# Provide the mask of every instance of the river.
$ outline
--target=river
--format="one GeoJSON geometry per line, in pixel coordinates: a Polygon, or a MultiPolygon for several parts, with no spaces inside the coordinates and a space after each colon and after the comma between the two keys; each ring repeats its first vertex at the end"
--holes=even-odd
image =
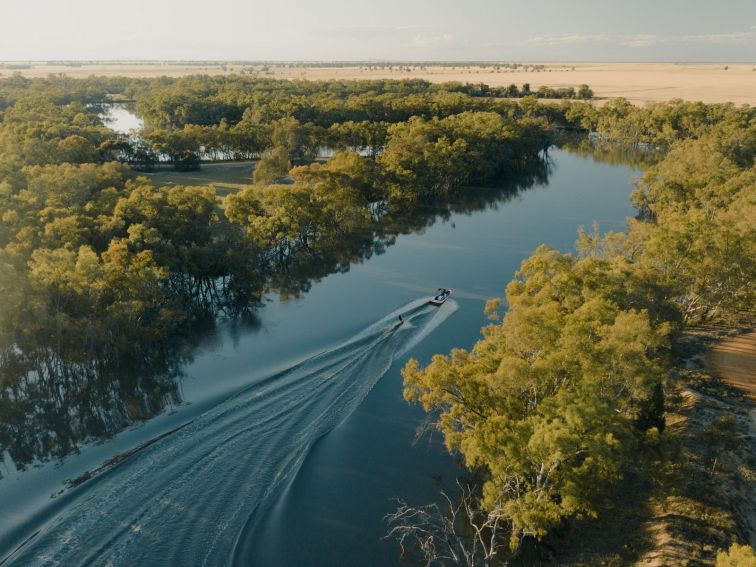
{"type": "MultiPolygon", "coordinates": [[[[548,180],[517,192],[502,193],[478,206],[453,208],[422,229],[404,231],[384,249],[319,280],[302,297],[283,299],[271,295],[252,323],[221,323],[183,354],[163,388],[142,389],[127,401],[151,397],[152,411],[110,435],[92,435],[62,457],[31,453],[27,463],[15,462],[4,447],[0,467],[0,558],[10,565],[309,565],[401,565],[396,543],[383,539],[386,529],[383,517],[395,508],[394,496],[416,505],[430,502],[462,472],[444,449],[438,434],[415,438],[426,417],[420,408],[403,402],[400,369],[410,356],[427,362],[433,354],[472,345],[480,335],[485,300],[500,295],[522,261],[542,242],[565,251],[572,250],[578,226],[598,222],[602,230],[620,230],[633,212],[628,197],[637,170],[552,149],[548,180]],[[440,309],[427,306],[426,298],[441,286],[454,288],[453,298],[440,309]],[[400,313],[406,322],[397,326],[400,313]]],[[[48,429],[45,442],[62,436],[48,429]]]]}
{"type": "Polygon", "coordinates": [[[129,135],[143,128],[144,124],[143,120],[136,115],[134,111],[133,104],[112,104],[106,106],[106,109],[101,116],[105,125],[109,128],[119,133],[129,135]]]}

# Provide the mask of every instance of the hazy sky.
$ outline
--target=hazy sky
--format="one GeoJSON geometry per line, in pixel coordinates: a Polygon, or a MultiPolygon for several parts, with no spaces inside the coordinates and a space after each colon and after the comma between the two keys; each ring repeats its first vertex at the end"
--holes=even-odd
{"type": "Polygon", "coordinates": [[[265,0],[0,0],[0,60],[37,59],[264,59],[345,60],[387,59],[396,60],[591,60],[756,62],[756,0],[373,0],[265,0]]]}

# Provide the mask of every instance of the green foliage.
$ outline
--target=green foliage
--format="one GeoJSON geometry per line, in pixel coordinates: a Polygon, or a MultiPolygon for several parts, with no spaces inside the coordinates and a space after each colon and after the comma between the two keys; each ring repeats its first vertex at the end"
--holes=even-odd
{"type": "Polygon", "coordinates": [[[253,180],[255,184],[272,184],[276,179],[287,176],[291,167],[291,163],[289,159],[289,153],[286,148],[282,146],[278,146],[271,151],[271,153],[262,158],[256,165],[253,174],[253,180]]]}
{"type": "Polygon", "coordinates": [[[387,198],[383,183],[385,172],[375,160],[363,158],[353,152],[339,152],[325,164],[316,162],[310,165],[295,168],[290,172],[297,182],[315,185],[322,183],[333,188],[334,198],[338,197],[335,193],[343,193],[342,197],[357,206],[368,207],[387,198]]]}
{"type": "Polygon", "coordinates": [[[510,522],[513,548],[526,536],[540,538],[565,519],[599,513],[608,488],[620,478],[644,434],[636,428],[644,408],[663,379],[670,326],[634,303],[635,290],[644,286],[621,264],[591,258],[575,259],[542,246],[522,267],[507,290],[508,311],[502,322],[485,327],[484,336],[470,352],[456,349],[448,356],[437,355],[424,370],[413,360],[404,368],[405,397],[439,413],[438,427],[443,431],[448,449],[462,453],[468,466],[486,470],[483,505],[510,522]]]}
{"type": "Polygon", "coordinates": [[[377,122],[365,121],[357,122],[349,121],[333,124],[328,130],[328,144],[332,147],[339,150],[368,151],[372,158],[376,156],[386,143],[388,135],[388,124],[384,122],[377,122]]]}
{"type": "Polygon", "coordinates": [[[576,94],[576,98],[584,99],[589,99],[593,98],[593,92],[587,84],[581,84],[576,94]]]}
{"type": "Polygon", "coordinates": [[[684,320],[692,322],[714,318],[727,318],[753,308],[756,297],[752,283],[756,278],[756,171],[753,158],[756,153],[756,123],[745,130],[733,130],[728,125],[720,126],[695,141],[683,141],[673,146],[666,158],[647,172],[632,198],[647,221],[633,225],[635,232],[644,234],[640,261],[656,270],[677,292],[684,320]]]}
{"type": "MultiPolygon", "coordinates": [[[[246,236],[258,246],[277,256],[290,256],[300,250],[328,247],[334,239],[369,225],[373,218],[375,201],[383,198],[378,181],[382,173],[375,162],[352,153],[339,153],[326,164],[314,163],[308,166],[301,166],[290,170],[296,183],[266,186],[262,176],[255,175],[256,184],[226,198],[224,204],[225,214],[231,222],[243,226],[246,236]]],[[[279,152],[279,159],[286,160],[286,152],[282,147],[279,152]]]]}
{"type": "Polygon", "coordinates": [[[310,158],[314,158],[317,152],[319,141],[323,136],[314,124],[309,123],[307,124],[301,124],[296,118],[288,117],[272,122],[272,129],[271,140],[274,146],[278,148],[283,148],[287,151],[289,159],[293,161],[300,161],[310,158]]]}
{"type": "Polygon", "coordinates": [[[598,133],[603,139],[638,144],[667,147],[680,140],[696,139],[706,134],[716,125],[727,124],[734,128],[747,128],[756,115],[756,110],[751,107],[742,107],[738,108],[731,104],[708,104],[675,100],[665,103],[650,103],[643,107],[637,106],[620,97],[612,100],[600,107],[583,104],[571,104],[563,106],[563,113],[573,126],[598,133]]]}
{"type": "MultiPolygon", "coordinates": [[[[321,143],[332,141],[335,146],[359,146],[374,154],[389,141],[386,119],[394,122],[417,113],[448,115],[480,104],[477,98],[451,87],[437,88],[423,82],[321,83],[256,82],[238,78],[206,79],[152,80],[107,83],[101,95],[118,84],[126,96],[134,96],[149,125],[144,134],[148,146],[115,137],[98,118],[99,108],[84,106],[84,92],[65,101],[52,93],[53,84],[22,81],[3,83],[10,89],[0,131],[0,202],[2,209],[0,243],[8,257],[7,267],[21,276],[45,273],[44,266],[71,274],[75,255],[92,252],[101,264],[113,245],[125,246],[125,253],[156,264],[154,283],[162,298],[155,302],[173,310],[178,327],[186,313],[212,305],[236,305],[240,291],[258,297],[269,265],[278,259],[339,245],[339,237],[371,225],[392,208],[398,211],[418,194],[427,198],[440,187],[446,192],[468,182],[488,180],[542,147],[542,142],[517,154],[511,148],[533,135],[545,138],[545,125],[495,113],[459,115],[440,122],[425,121],[430,169],[418,162],[412,166],[426,177],[427,186],[415,187],[412,176],[402,179],[380,161],[342,152],[326,165],[314,164],[296,170],[294,186],[271,188],[264,187],[290,170],[290,161],[310,158],[321,143]],[[225,158],[257,156],[273,144],[277,145],[255,168],[255,187],[228,198],[224,211],[218,211],[212,189],[157,189],[117,164],[100,162],[112,157],[134,160],[149,169],[161,154],[178,166],[191,168],[210,155],[225,158]],[[493,172],[485,160],[497,157],[493,172]],[[389,177],[393,180],[390,192],[385,189],[389,177]]],[[[55,295],[47,299],[82,321],[109,311],[107,301],[131,301],[110,296],[96,296],[85,290],[63,290],[47,277],[32,282],[42,304],[45,286],[55,295]]],[[[104,278],[103,272],[92,271],[93,279],[104,278]]],[[[146,303],[144,321],[152,320],[146,303]]],[[[400,127],[393,148],[401,143],[400,127]]]]}
{"type": "MultiPolygon", "coordinates": [[[[39,113],[41,100],[49,107],[44,111],[51,115],[63,104],[67,111],[83,113],[100,126],[100,132],[76,133],[95,147],[89,147],[80,138],[69,140],[61,149],[64,155],[57,157],[55,149],[36,142],[30,144],[22,158],[24,162],[46,163],[75,160],[82,162],[93,160],[124,159],[145,169],[152,168],[160,155],[182,169],[196,168],[203,159],[254,159],[273,147],[284,146],[293,162],[301,162],[313,158],[321,146],[369,152],[374,157],[387,142],[388,125],[404,122],[415,116],[426,119],[447,117],[467,112],[495,112],[509,120],[527,116],[545,118],[549,124],[565,122],[563,113],[553,106],[535,104],[535,97],[573,98],[577,96],[574,88],[553,89],[544,86],[533,94],[527,85],[520,90],[490,88],[486,85],[453,83],[434,85],[424,81],[291,81],[228,76],[220,77],[194,76],[177,79],[89,79],[78,83],[74,80],[27,80],[20,78],[0,80],[0,98],[5,89],[8,112],[19,124],[34,123],[39,115],[30,117],[24,105],[39,113]],[[100,107],[90,103],[95,100],[99,103],[116,93],[136,100],[137,113],[145,120],[144,144],[138,141],[116,137],[100,124],[96,114],[100,107]],[[520,104],[498,98],[503,96],[529,97],[520,104]]],[[[59,129],[74,122],[70,116],[64,116],[59,129]]],[[[55,135],[56,142],[66,136],[55,135]]],[[[21,138],[39,138],[22,134],[21,138]]]]}
{"type": "Polygon", "coordinates": [[[512,122],[494,112],[466,112],[442,119],[425,120],[417,117],[406,122],[390,127],[388,142],[378,161],[386,169],[390,196],[409,201],[437,198],[463,186],[488,184],[507,173],[513,172],[525,161],[548,147],[549,141],[545,124],[536,120],[526,119],[512,122]]]}
{"type": "Polygon", "coordinates": [[[756,567],[756,555],[750,546],[733,543],[727,551],[721,551],[717,553],[715,567],[756,567]]]}
{"type": "Polygon", "coordinates": [[[527,88],[496,89],[480,84],[451,83],[436,85],[423,81],[290,81],[229,76],[221,77],[196,76],[179,79],[145,80],[134,88],[138,113],[145,119],[154,151],[160,151],[176,160],[166,149],[177,149],[191,140],[194,148],[204,147],[203,156],[223,159],[256,156],[273,147],[285,146],[293,163],[314,158],[319,147],[328,146],[336,149],[363,151],[375,157],[387,142],[389,125],[406,122],[414,117],[442,119],[467,112],[494,112],[510,121],[526,116],[546,119],[549,124],[565,123],[564,113],[551,105],[539,105],[535,97],[576,98],[575,88],[552,89],[545,86],[534,94],[527,88]],[[521,104],[498,98],[504,96],[529,97],[521,104]],[[176,143],[164,143],[165,138],[174,139],[176,143]]]}
{"type": "Polygon", "coordinates": [[[117,137],[114,133],[104,126],[97,113],[77,102],[72,102],[63,106],[59,106],[46,97],[41,95],[19,94],[18,100],[3,113],[0,134],[0,161],[7,163],[14,161],[29,165],[39,165],[68,162],[79,163],[101,161],[108,157],[105,145],[117,137]]]}

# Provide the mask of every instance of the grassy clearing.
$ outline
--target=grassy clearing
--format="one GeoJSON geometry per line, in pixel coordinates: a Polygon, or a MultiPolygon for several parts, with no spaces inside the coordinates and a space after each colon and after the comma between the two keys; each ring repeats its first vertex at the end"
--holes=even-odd
{"type": "Polygon", "coordinates": [[[254,166],[253,162],[246,161],[242,162],[203,164],[201,170],[197,171],[184,172],[168,170],[161,170],[149,173],[139,173],[151,179],[157,187],[163,186],[180,185],[190,186],[211,185],[215,186],[218,197],[222,198],[229,194],[237,191],[252,182],[252,171],[254,166]]]}

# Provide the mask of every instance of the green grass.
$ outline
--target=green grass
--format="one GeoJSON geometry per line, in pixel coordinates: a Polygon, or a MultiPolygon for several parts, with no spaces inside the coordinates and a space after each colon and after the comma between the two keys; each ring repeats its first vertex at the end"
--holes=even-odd
{"type": "Polygon", "coordinates": [[[161,170],[150,173],[139,173],[151,179],[156,187],[176,185],[194,186],[203,185],[215,185],[218,197],[224,197],[230,193],[235,192],[252,183],[252,176],[253,162],[230,162],[228,163],[204,164],[199,171],[184,172],[169,170],[161,170]]]}

